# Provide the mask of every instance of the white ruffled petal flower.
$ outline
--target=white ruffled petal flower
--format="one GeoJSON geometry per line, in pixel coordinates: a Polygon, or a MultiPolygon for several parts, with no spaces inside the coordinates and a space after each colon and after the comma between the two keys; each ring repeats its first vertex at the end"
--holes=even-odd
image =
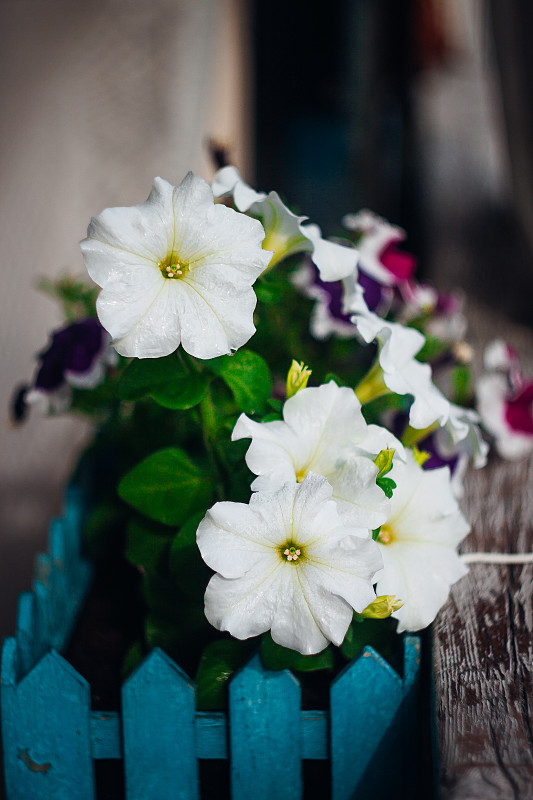
{"type": "Polygon", "coordinates": [[[265,232],[259,222],[214,202],[212,191],[205,181],[189,172],[178,188],[156,177],[148,200],[136,207],[107,209],[90,221],[87,238],[80,244],[90,277],[103,289],[96,304],[100,321],[113,338],[113,345],[120,354],[142,358],[167,356],[181,345],[191,355],[204,359],[230,353],[244,344],[254,334],[253,316],[256,300],[252,285],[268,264],[271,254],[262,247],[265,232]]]}
{"type": "Polygon", "coordinates": [[[241,414],[232,433],[232,440],[250,437],[252,441],[246,455],[246,462],[251,471],[258,476],[252,483],[252,490],[274,490],[288,482],[300,482],[311,471],[326,477],[334,488],[334,499],[339,501],[339,508],[345,520],[360,528],[359,535],[366,538],[368,530],[379,526],[388,514],[388,500],[375,482],[378,470],[370,455],[360,448],[361,442],[377,441],[371,435],[361,412],[360,404],[351,388],[337,386],[333,380],[318,387],[306,387],[284,403],[283,421],[258,423],[241,414]]]}
{"type": "Polygon", "coordinates": [[[209,622],[219,630],[226,630],[237,639],[245,639],[271,630],[273,641],[306,655],[319,652],[331,642],[340,645],[352,620],[353,611],[362,611],[375,597],[371,580],[382,565],[378,546],[370,539],[356,538],[352,529],[344,524],[331,497],[331,488],[326,479],[310,473],[301,484],[287,484],[274,492],[260,492],[253,495],[248,505],[228,502],[217,503],[206,515],[197,531],[197,544],[206,563],[217,572],[210,581],[205,594],[205,613],[209,622]]]}
{"type": "Polygon", "coordinates": [[[399,620],[398,632],[419,630],[430,624],[448,597],[450,586],[466,574],[467,569],[456,552],[456,548],[469,531],[469,526],[459,508],[451,486],[449,468],[424,471],[409,452],[407,462],[403,464],[396,462],[390,475],[397,485],[392,497],[390,516],[382,527],[377,540],[384,560],[384,568],[377,576],[377,595],[392,594],[404,601],[404,605],[392,615],[399,620]]]}
{"type": "Polygon", "coordinates": [[[277,192],[271,191],[268,195],[257,192],[243,181],[237,169],[228,165],[217,172],[211,184],[215,197],[231,195],[236,208],[253,216],[260,220],[266,232],[264,248],[274,252],[270,267],[291,255],[307,251],[319,270],[321,281],[336,281],[356,273],[358,251],[348,242],[344,245],[326,240],[322,237],[320,228],[314,224],[305,223],[308,217],[295,215],[282,201],[277,192]]]}
{"type": "Polygon", "coordinates": [[[355,313],[352,319],[364,341],[368,343],[375,340],[379,343],[379,363],[382,369],[384,382],[389,390],[401,395],[411,394],[414,400],[410,410],[410,425],[417,429],[423,429],[438,421],[441,426],[449,420],[450,408],[449,402],[433,382],[431,366],[417,361],[415,357],[425,343],[425,337],[417,330],[398,323],[388,322],[368,310],[360,296],[354,295],[353,309],[355,313]]]}
{"type": "Polygon", "coordinates": [[[473,466],[477,469],[484,467],[487,461],[489,446],[482,436],[479,424],[480,420],[479,414],[473,410],[451,403],[449,419],[444,426],[434,433],[437,440],[439,453],[446,457],[465,454],[467,458],[472,460],[473,466]]]}

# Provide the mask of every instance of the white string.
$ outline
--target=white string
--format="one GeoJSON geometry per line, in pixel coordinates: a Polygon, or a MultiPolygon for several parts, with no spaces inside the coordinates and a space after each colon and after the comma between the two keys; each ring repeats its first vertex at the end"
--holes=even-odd
{"type": "Polygon", "coordinates": [[[528,564],[533,563],[533,553],[518,554],[493,553],[481,552],[475,553],[460,554],[461,560],[465,563],[471,563],[508,564],[528,564]]]}

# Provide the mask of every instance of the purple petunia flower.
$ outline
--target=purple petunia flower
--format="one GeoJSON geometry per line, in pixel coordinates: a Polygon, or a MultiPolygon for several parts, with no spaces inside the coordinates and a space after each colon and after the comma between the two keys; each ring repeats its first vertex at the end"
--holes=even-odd
{"type": "Polygon", "coordinates": [[[67,410],[70,404],[71,388],[93,389],[104,380],[106,366],[113,366],[117,360],[116,353],[109,348],[110,337],[96,318],[88,318],[69,325],[52,333],[50,346],[38,355],[40,364],[33,385],[29,388],[18,390],[16,399],[17,407],[13,411],[16,420],[23,420],[26,406],[37,406],[43,413],[61,413],[67,410]],[[21,402],[24,407],[21,411],[21,402]]]}

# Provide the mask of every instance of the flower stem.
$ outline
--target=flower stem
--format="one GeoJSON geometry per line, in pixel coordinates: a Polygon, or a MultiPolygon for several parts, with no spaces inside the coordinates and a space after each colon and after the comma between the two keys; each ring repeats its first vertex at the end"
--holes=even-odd
{"type": "Polygon", "coordinates": [[[406,447],[412,447],[424,439],[440,427],[437,420],[436,422],[424,429],[416,429],[408,425],[402,435],[401,440],[406,447]]]}
{"type": "Polygon", "coordinates": [[[355,393],[361,404],[364,405],[384,395],[391,393],[384,381],[383,371],[377,357],[374,363],[365,377],[359,383],[355,388],[355,393]]]}

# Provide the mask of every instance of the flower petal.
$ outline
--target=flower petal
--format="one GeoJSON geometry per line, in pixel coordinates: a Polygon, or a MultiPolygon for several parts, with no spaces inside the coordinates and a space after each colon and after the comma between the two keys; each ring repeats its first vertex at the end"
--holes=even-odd
{"type": "Polygon", "coordinates": [[[300,225],[301,232],[312,243],[312,260],[318,268],[321,280],[327,282],[337,281],[345,278],[350,275],[356,274],[359,254],[357,249],[348,243],[344,245],[324,239],[318,226],[313,224],[300,225]]]}
{"type": "Polygon", "coordinates": [[[376,484],[378,469],[369,457],[350,455],[329,476],[329,480],[333,488],[333,495],[338,505],[339,511],[344,521],[364,530],[363,535],[368,535],[368,529],[375,529],[385,522],[390,512],[390,504],[384,493],[376,484]]]}

